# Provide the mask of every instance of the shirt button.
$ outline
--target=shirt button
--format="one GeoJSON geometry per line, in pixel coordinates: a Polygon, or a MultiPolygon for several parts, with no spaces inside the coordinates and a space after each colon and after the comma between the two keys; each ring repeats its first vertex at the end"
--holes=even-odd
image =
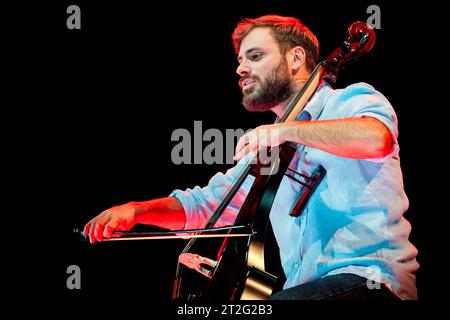
{"type": "Polygon", "coordinates": [[[310,157],[307,151],[305,151],[304,156],[304,160],[308,162],[310,161],[310,157]]]}

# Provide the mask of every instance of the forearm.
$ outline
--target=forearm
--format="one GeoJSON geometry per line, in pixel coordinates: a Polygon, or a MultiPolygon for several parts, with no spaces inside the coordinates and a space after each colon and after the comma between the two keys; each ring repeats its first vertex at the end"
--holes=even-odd
{"type": "Polygon", "coordinates": [[[343,119],[300,122],[295,121],[286,123],[285,131],[283,140],[305,145],[342,157],[358,159],[363,159],[381,157],[385,156],[390,150],[392,145],[392,138],[391,134],[385,125],[374,118],[367,117],[365,118],[347,118],[343,119]]]}
{"type": "Polygon", "coordinates": [[[149,200],[150,201],[134,202],[129,203],[135,207],[135,222],[143,224],[152,225],[168,229],[177,230],[181,229],[184,227],[186,220],[184,209],[178,199],[174,197],[166,197],[164,198],[149,200]]]}

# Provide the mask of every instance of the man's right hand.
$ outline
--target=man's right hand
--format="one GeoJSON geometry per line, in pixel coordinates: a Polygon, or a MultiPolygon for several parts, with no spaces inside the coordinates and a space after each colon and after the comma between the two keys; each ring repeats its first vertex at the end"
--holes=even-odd
{"type": "Polygon", "coordinates": [[[135,224],[136,226],[135,206],[132,202],[122,205],[113,207],[104,211],[100,214],[88,222],[84,227],[83,232],[84,236],[89,236],[91,244],[92,243],[103,240],[103,238],[109,238],[113,236],[113,232],[117,230],[126,231],[131,229],[135,224]]]}

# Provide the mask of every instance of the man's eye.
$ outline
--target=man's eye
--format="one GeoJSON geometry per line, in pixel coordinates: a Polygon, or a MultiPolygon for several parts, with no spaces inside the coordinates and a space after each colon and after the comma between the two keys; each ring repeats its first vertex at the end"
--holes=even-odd
{"type": "Polygon", "coordinates": [[[262,55],[261,53],[255,53],[254,55],[253,53],[250,57],[251,60],[254,61],[261,59],[262,55]]]}

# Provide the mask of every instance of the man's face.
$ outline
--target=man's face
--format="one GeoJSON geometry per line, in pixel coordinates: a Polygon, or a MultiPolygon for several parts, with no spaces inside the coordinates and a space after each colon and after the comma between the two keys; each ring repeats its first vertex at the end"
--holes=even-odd
{"type": "Polygon", "coordinates": [[[281,55],[279,47],[276,41],[270,33],[270,28],[255,28],[242,40],[238,57],[239,66],[236,70],[240,77],[239,82],[243,95],[243,104],[246,109],[250,111],[266,111],[271,109],[291,96],[293,92],[291,85],[291,73],[285,57],[281,55]]]}

